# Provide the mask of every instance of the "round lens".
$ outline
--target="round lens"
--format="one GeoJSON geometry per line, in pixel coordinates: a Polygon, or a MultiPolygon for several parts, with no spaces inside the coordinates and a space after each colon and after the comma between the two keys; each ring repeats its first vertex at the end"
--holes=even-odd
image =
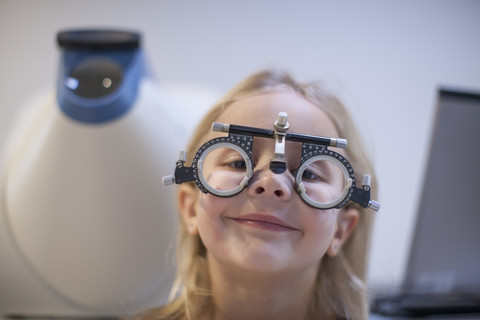
{"type": "Polygon", "coordinates": [[[78,64],[71,72],[66,80],[65,85],[79,96],[87,98],[99,98],[107,95],[115,91],[120,85],[123,78],[123,71],[120,65],[110,60],[102,58],[92,58],[78,64]]]}
{"type": "Polygon", "coordinates": [[[213,194],[220,196],[230,196],[236,194],[245,188],[252,173],[252,169],[247,155],[244,150],[237,146],[229,143],[217,143],[206,149],[198,161],[198,168],[199,178],[205,188],[213,194]]]}
{"type": "Polygon", "coordinates": [[[311,205],[318,208],[330,208],[334,207],[344,199],[351,185],[352,181],[349,177],[346,169],[338,159],[325,155],[321,155],[310,158],[302,164],[298,171],[296,180],[300,190],[300,194],[305,201],[311,205]]]}

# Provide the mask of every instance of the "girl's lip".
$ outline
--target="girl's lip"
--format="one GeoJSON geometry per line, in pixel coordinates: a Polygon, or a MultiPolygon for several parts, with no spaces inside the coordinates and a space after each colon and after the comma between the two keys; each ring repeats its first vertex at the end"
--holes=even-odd
{"type": "Polygon", "coordinates": [[[300,229],[293,226],[289,224],[283,220],[273,215],[267,214],[251,213],[229,218],[237,222],[249,225],[255,227],[275,231],[300,231],[300,229]]]}

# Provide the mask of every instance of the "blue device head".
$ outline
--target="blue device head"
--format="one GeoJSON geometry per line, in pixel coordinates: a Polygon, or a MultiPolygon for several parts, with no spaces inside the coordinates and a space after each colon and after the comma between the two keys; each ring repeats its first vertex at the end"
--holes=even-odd
{"type": "Polygon", "coordinates": [[[132,107],[136,99],[140,80],[144,73],[143,59],[140,44],[140,34],[133,32],[106,30],[74,30],[59,32],[57,36],[58,43],[62,50],[57,87],[57,99],[61,110],[70,118],[80,122],[93,124],[104,123],[118,118],[128,112],[132,107]]]}

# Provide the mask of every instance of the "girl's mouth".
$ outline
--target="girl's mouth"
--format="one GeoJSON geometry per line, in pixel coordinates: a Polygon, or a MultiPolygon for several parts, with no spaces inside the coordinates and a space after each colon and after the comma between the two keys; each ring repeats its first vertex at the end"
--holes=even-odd
{"type": "Polygon", "coordinates": [[[281,219],[275,216],[268,214],[251,213],[230,218],[232,220],[239,223],[252,227],[273,231],[299,231],[301,230],[293,226],[281,219]]]}

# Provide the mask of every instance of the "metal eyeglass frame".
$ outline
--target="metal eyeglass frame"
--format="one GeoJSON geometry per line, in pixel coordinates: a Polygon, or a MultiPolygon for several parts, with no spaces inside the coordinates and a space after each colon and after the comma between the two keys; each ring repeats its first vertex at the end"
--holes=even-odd
{"type": "Polygon", "coordinates": [[[356,181],[353,168],[346,158],[337,152],[327,149],[331,147],[346,148],[347,140],[343,139],[292,133],[287,133],[289,126],[287,113],[281,112],[278,118],[274,123],[274,129],[266,129],[213,122],[212,127],[213,131],[229,133],[227,137],[219,137],[208,141],[201,146],[195,155],[191,167],[184,166],[187,156],[186,151],[181,151],[179,159],[176,163],[174,175],[166,176],[162,179],[164,185],[177,184],[193,181],[203,193],[209,193],[221,197],[230,197],[236,195],[247,187],[248,183],[254,172],[251,157],[254,136],[275,139],[275,145],[274,157],[270,162],[270,170],[278,175],[286,171],[285,146],[286,141],[302,142],[302,149],[299,168],[295,176],[295,189],[307,205],[323,210],[334,208],[341,208],[350,201],[356,202],[365,208],[370,208],[376,211],[380,210],[380,204],[376,201],[371,199],[370,175],[363,175],[361,188],[356,187],[356,181]],[[246,167],[246,173],[244,178],[238,186],[230,190],[219,190],[210,186],[204,178],[202,170],[204,160],[209,153],[221,147],[227,147],[235,150],[243,157],[246,167]],[[309,164],[319,160],[326,160],[335,163],[341,170],[345,179],[344,189],[341,195],[337,200],[326,203],[318,202],[308,196],[301,177],[309,164]]]}

